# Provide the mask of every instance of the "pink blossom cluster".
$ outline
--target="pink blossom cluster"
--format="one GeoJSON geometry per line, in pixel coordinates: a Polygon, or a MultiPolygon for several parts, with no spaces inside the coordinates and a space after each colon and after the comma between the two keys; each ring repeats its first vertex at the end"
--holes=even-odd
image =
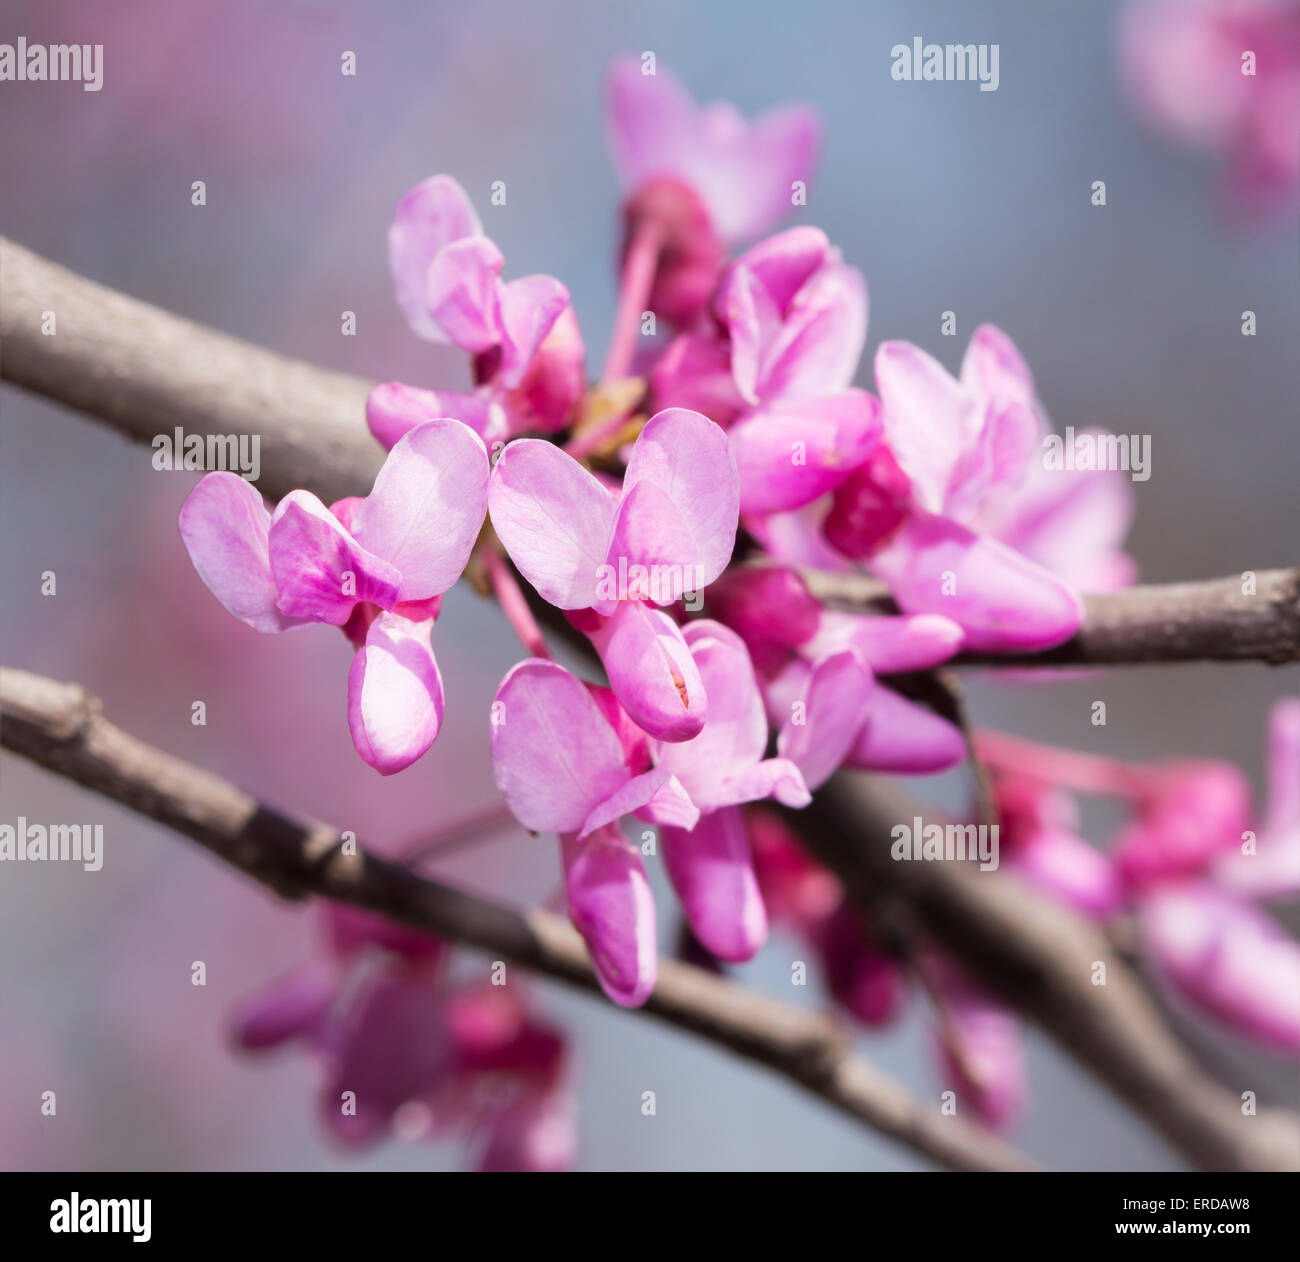
{"type": "MultiPolygon", "coordinates": [[[[384,776],[410,766],[438,737],[444,693],[429,639],[445,593],[475,556],[530,655],[505,673],[490,713],[494,776],[510,812],[530,831],[558,836],[567,906],[608,996],[626,1007],[645,1003],[657,980],[656,910],[644,857],[660,855],[691,932],[712,958],[734,963],[754,956],[773,918],[797,925],[822,954],[833,994],[866,1021],[886,1020],[905,993],[898,966],[869,936],[826,874],[811,870],[753,803],[771,800],[795,810],[839,767],[924,775],[957,765],[968,752],[962,732],[891,685],[890,677],[940,666],[959,652],[1026,654],[1069,640],[1083,619],[1082,593],[1130,584],[1136,571],[1122,544],[1132,511],[1131,487],[1119,471],[1050,469],[1040,456],[1051,426],[1024,357],[990,324],[975,330],[956,377],[918,346],[886,340],[874,354],[874,393],[855,384],[867,334],[867,284],[819,229],[803,224],[764,238],[791,207],[804,204],[820,136],[814,116],[794,106],[747,123],[728,105],[697,106],[664,69],[626,60],[610,76],[608,130],[626,195],[619,309],[601,379],[588,384],[584,341],[565,286],[547,275],[502,280],[505,264],[463,189],[445,174],[424,181],[399,201],[387,241],[398,303],[415,335],[468,353],[471,391],[383,383],[370,392],[365,419],[388,455],[369,496],[327,506],[302,489],[268,510],[253,487],[228,473],[205,476],[183,507],[180,530],[201,578],[228,609],[259,632],[280,632],[318,621],[341,628],[356,650],[348,685],[348,720],[358,754],[384,776]],[[894,613],[845,613],[816,598],[805,577],[812,570],[871,574],[892,597],[894,613]],[[532,612],[546,604],[591,644],[606,682],[586,683],[552,659],[532,612]],[[641,337],[646,312],[672,331],[641,337]]],[[[399,942],[341,1018],[327,1002],[351,948],[265,1002],[240,1024],[247,1044],[303,1036],[325,1057],[335,1084],[381,1072],[393,1079],[344,1130],[368,1138],[403,1100],[441,1092],[490,1063],[523,1079],[522,1106],[492,1117],[490,1150],[543,1166],[564,1149],[558,1051],[500,997],[434,996],[436,952],[399,942]],[[415,1033],[422,1049],[394,1047],[394,1028],[415,1033]]],[[[1048,791],[1000,781],[1020,868],[1032,879],[1076,878],[1086,889],[1052,888],[1095,915],[1111,915],[1122,893],[1141,911],[1157,956],[1190,987],[1210,984],[1195,953],[1217,950],[1225,887],[1211,911],[1186,855],[1160,868],[1197,777],[1154,772],[1134,827],[1147,830],[1107,859],[1073,838],[1048,791]],[[1195,900],[1207,936],[1175,946],[1160,926],[1176,900],[1195,900]]],[[[1014,1021],[952,961],[935,955],[917,973],[945,1007],[945,1053],[995,1122],[1015,1115],[1020,1069],[1014,1021]]]]}

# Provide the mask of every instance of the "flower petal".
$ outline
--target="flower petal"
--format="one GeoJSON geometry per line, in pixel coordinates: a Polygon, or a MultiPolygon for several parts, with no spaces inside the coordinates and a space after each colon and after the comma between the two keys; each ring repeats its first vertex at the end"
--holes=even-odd
{"type": "Polygon", "coordinates": [[[389,258],[398,304],[414,332],[427,340],[447,342],[446,334],[429,312],[427,303],[429,268],[439,251],[454,241],[482,234],[481,225],[465,192],[455,180],[445,175],[438,175],[424,181],[408,192],[398,204],[388,235],[389,258]]]}
{"type": "Polygon", "coordinates": [[[399,601],[423,600],[447,591],[461,575],[485,518],[489,472],[487,453],[481,438],[460,421],[443,418],[424,423],[399,440],[381,468],[372,491],[353,517],[353,534],[357,542],[401,571],[399,601]]]}
{"type": "Polygon", "coordinates": [[[646,423],[633,448],[624,481],[625,496],[641,483],[651,483],[665,493],[677,507],[695,542],[691,563],[699,567],[701,586],[719,576],[732,557],[738,520],[739,502],[737,466],[725,432],[708,418],[686,409],[673,408],[658,413],[646,423]]]}
{"type": "Polygon", "coordinates": [[[562,609],[585,609],[597,603],[597,590],[613,530],[619,502],[584,467],[549,441],[525,438],[507,445],[496,462],[489,487],[488,504],[492,525],[517,568],[545,600],[562,609]]]}
{"type": "Polygon", "coordinates": [[[640,853],[612,824],[582,841],[569,834],[561,838],[569,916],[587,944],[601,988],[612,1001],[624,1007],[639,1007],[651,995],[657,976],[657,957],[654,903],[640,853]]]}
{"type": "Polygon", "coordinates": [[[613,796],[630,778],[619,739],[584,685],[557,663],[533,658],[517,664],[502,680],[493,705],[491,741],[494,777],[513,815],[533,832],[577,833],[594,807],[613,796]]]}
{"type": "Polygon", "coordinates": [[[268,534],[271,516],[260,494],[251,484],[232,472],[220,471],[206,474],[188,496],[179,514],[179,532],[201,580],[228,611],[258,632],[272,633],[304,625],[313,619],[286,617],[277,606],[278,597],[270,563],[268,534]]]}
{"type": "Polygon", "coordinates": [[[357,603],[371,603],[388,610],[397,602],[402,576],[395,566],[361,546],[319,500],[309,492],[297,490],[284,497],[272,515],[269,531],[269,556],[281,611],[289,616],[307,618],[337,626],[345,624],[357,603]]]}
{"type": "Polygon", "coordinates": [[[953,724],[924,707],[909,701],[890,688],[882,686],[873,690],[867,703],[865,720],[845,760],[846,765],[862,769],[899,774],[933,774],[956,765],[964,760],[967,751],[962,733],[953,724]]]}
{"type": "Polygon", "coordinates": [[[511,389],[518,387],[541,346],[570,302],[569,291],[559,280],[547,275],[538,274],[519,278],[500,287],[500,315],[503,351],[500,372],[502,384],[511,389]]]}
{"type": "Polygon", "coordinates": [[[356,652],[349,675],[348,704],[349,723],[355,748],[364,760],[383,775],[391,775],[415,762],[432,744],[440,730],[444,709],[444,695],[441,677],[430,644],[431,622],[412,622],[396,614],[383,613],[370,625],[364,645],[356,652]]]}
{"type": "Polygon", "coordinates": [[[755,873],[741,811],[733,806],[704,814],[691,832],[666,827],[661,836],[666,869],[696,938],[714,957],[734,963],[751,959],[767,938],[767,916],[755,873]]]}
{"type": "Polygon", "coordinates": [[[777,745],[779,756],[792,760],[799,768],[810,791],[818,788],[842,763],[858,736],[875,686],[871,673],[854,650],[849,649],[821,658],[804,676],[802,686],[780,728],[777,745]]]}
{"type": "Polygon", "coordinates": [[[465,238],[448,244],[435,255],[430,265],[426,285],[426,304],[431,318],[452,344],[471,353],[478,353],[496,346],[501,340],[502,319],[498,276],[504,265],[503,255],[490,239],[482,235],[465,238]]]}
{"type": "Polygon", "coordinates": [[[663,741],[686,741],[699,734],[705,724],[708,702],[706,690],[696,665],[676,623],[665,614],[634,600],[620,601],[611,619],[588,635],[600,655],[614,693],[633,721],[651,736],[663,741]]]}
{"type": "Polygon", "coordinates": [[[591,811],[578,834],[579,841],[604,826],[613,823],[628,813],[653,823],[688,828],[693,826],[699,817],[699,809],[692,801],[679,781],[665,768],[655,768],[630,779],[591,811]]]}
{"type": "Polygon", "coordinates": [[[729,431],[739,475],[741,509],[746,515],[788,511],[802,506],[839,486],[869,455],[879,439],[881,427],[879,402],[865,390],[851,389],[840,394],[763,406],[741,418],[729,431]]]}
{"type": "Polygon", "coordinates": [[[384,382],[372,388],[366,401],[366,419],[372,435],[390,452],[399,440],[418,425],[434,419],[450,417],[462,422],[483,438],[504,428],[505,418],[501,408],[487,393],[468,393],[449,391],[429,391],[397,382],[384,382]]]}
{"type": "Polygon", "coordinates": [[[978,652],[1013,652],[1046,649],[1069,639],[1083,622],[1083,604],[1076,592],[1044,569],[999,542],[943,518],[917,512],[903,524],[890,547],[872,558],[872,566],[886,579],[897,602],[906,613],[938,613],[961,625],[966,635],[966,648],[978,652]]]}

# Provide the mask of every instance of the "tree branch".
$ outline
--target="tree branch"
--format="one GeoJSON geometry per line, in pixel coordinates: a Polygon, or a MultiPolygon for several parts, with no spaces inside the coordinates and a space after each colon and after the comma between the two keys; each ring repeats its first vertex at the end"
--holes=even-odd
{"type": "MultiPolygon", "coordinates": [[[[368,492],[384,455],[364,426],[364,401],[371,384],[358,377],[327,371],[222,334],[111,290],[52,263],[5,238],[0,238],[0,336],[4,345],[0,377],[90,414],[132,439],[146,443],[180,425],[189,434],[257,434],[263,446],[259,490],[273,501],[299,486],[327,501],[368,492]],[[57,333],[47,336],[41,330],[44,311],[55,314],[57,333]]],[[[997,656],[962,655],[954,664],[1070,666],[1167,661],[1256,659],[1272,663],[1300,660],[1300,570],[1273,570],[1257,575],[1257,595],[1243,596],[1239,576],[1206,582],[1139,587],[1087,598],[1086,624],[1071,641],[1045,653],[997,656]]],[[[852,607],[868,606],[881,597],[881,585],[863,575],[809,574],[816,595],[852,607]]]]}
{"type": "MultiPolygon", "coordinates": [[[[473,947],[598,994],[599,989],[580,938],[562,918],[540,910],[517,912],[438,883],[358,846],[356,855],[344,854],[338,829],[294,818],[256,801],[225,780],[140,741],[102,718],[98,701],[79,686],[0,667],[0,742],[5,748],[187,836],[224,861],[289,899],[318,895],[355,905],[449,940],[473,947]]],[[[937,1103],[929,1108],[854,1053],[845,1028],[825,1014],[794,1008],[685,964],[663,960],[657,986],[644,1011],[786,1077],[840,1110],[943,1166],[963,1170],[1027,1170],[1035,1167],[1005,1142],[961,1118],[941,1115],[937,1103]]]]}
{"type": "Polygon", "coordinates": [[[1063,1049],[1087,1067],[1200,1167],[1216,1170],[1300,1170],[1300,1119],[1281,1110],[1243,1116],[1239,1098],[1207,1077],[1168,1030],[1134,976],[1099,929],[1005,873],[980,873],[973,865],[955,862],[894,861],[890,852],[890,829],[927,813],[889,784],[842,771],[817,793],[809,809],[786,814],[813,853],[842,878],[852,900],[873,918],[883,915],[910,938],[934,940],[1017,1009],[1038,1021],[1063,1049]],[[1094,982],[1096,964],[1105,964],[1105,984],[1094,982]]]}
{"type": "MultiPolygon", "coordinates": [[[[1071,640],[1044,652],[1018,656],[964,653],[953,659],[953,665],[1021,665],[1044,666],[1110,665],[1164,662],[1259,660],[1273,665],[1300,661],[1300,568],[1257,571],[1248,596],[1244,574],[1202,581],[1144,586],[1085,596],[1085,623],[1071,640]]],[[[880,582],[863,574],[804,570],[803,575],[812,593],[836,607],[874,612],[896,609],[880,582]]]]}

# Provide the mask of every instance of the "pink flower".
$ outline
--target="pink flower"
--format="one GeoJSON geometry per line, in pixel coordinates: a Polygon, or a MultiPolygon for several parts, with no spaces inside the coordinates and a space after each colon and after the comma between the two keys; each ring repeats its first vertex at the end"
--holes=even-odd
{"type": "Polygon", "coordinates": [[[1128,92],[1149,123],[1175,141],[1222,153],[1228,160],[1226,187],[1237,207],[1248,212],[1269,212],[1292,207],[1300,197],[1300,157],[1295,146],[1295,119],[1300,113],[1300,8],[1291,0],[1143,0],[1126,8],[1120,30],[1123,74],[1128,92]]]}
{"type": "Polygon", "coordinates": [[[795,204],[796,183],[809,181],[820,144],[820,127],[814,112],[803,106],[777,108],[748,125],[729,104],[716,103],[700,109],[670,73],[642,59],[627,57],[615,63],[608,80],[607,113],[611,150],[626,191],[627,246],[640,234],[652,232],[659,244],[651,308],[681,327],[703,310],[722,270],[727,245],[753,239],[772,228],[795,204]]]}
{"type": "Polygon", "coordinates": [[[492,986],[450,991],[443,978],[446,944],[343,905],[327,904],[328,950],[243,1004],[232,1019],[236,1043],[247,1050],[265,1050],[294,1040],[307,1043],[324,1067],[318,1110],[328,1134],[347,1146],[367,1146],[389,1135],[402,1108],[417,1105],[432,1111],[434,1127],[445,1134],[458,1122],[482,1137],[484,1169],[561,1169],[570,1167],[576,1152],[564,1039],[528,1015],[519,994],[492,986]],[[510,1089],[504,1099],[488,1100],[478,1088],[489,1083],[502,1083],[510,1089]]]}
{"type": "Polygon", "coordinates": [[[1144,950],[1178,991],[1201,1009],[1252,1041],[1294,1055],[1300,1050],[1300,946],[1272,920],[1247,902],[1202,881],[1164,883],[1142,897],[1138,905],[1144,950]]]}
{"type": "Polygon", "coordinates": [[[838,547],[852,547],[853,530],[843,523],[861,522],[862,556],[886,581],[906,613],[944,613],[964,628],[968,649],[994,652],[1044,649],[1071,637],[1081,623],[1084,608],[1075,589],[1061,574],[1090,585],[1113,586],[1132,577],[1114,550],[1127,524],[1130,502],[1117,472],[1085,473],[1040,470],[1044,423],[1027,366],[1006,335],[986,324],[973,335],[958,381],[921,349],[902,342],[884,342],[876,355],[876,377],[884,408],[884,434],[895,463],[870,470],[852,485],[852,495],[866,497],[863,509],[840,504],[838,547]],[[905,513],[900,474],[911,484],[905,513]]]}
{"type": "Polygon", "coordinates": [[[483,230],[464,190],[450,177],[439,174],[414,187],[399,203],[389,234],[389,255],[398,303],[413,331],[425,340],[451,344],[474,355],[475,393],[431,392],[391,381],[373,389],[367,403],[367,420],[376,438],[388,449],[415,424],[435,416],[454,415],[492,443],[529,428],[553,432],[567,425],[585,389],[583,343],[565,286],[550,276],[531,275],[506,283],[499,278],[505,260],[483,230]]]}
{"type": "Polygon", "coordinates": [[[683,635],[710,697],[708,718],[701,733],[689,741],[661,745],[655,755],[658,768],[672,772],[701,813],[693,827],[664,827],[662,839],[668,873],[697,940],[717,959],[736,962],[750,959],[766,939],[766,918],[750,854],[740,804],[773,797],[790,807],[804,807],[811,799],[798,768],[786,758],[764,759],[768,731],[762,701],[749,657],[738,635],[718,623],[702,619],[687,625],[683,635]]]}
{"type": "Polygon", "coordinates": [[[752,567],[730,571],[709,593],[710,608],[745,639],[762,680],[769,717],[779,727],[778,752],[798,765],[809,788],[817,788],[841,765],[907,774],[926,774],[950,767],[965,757],[962,734],[948,721],[875,681],[874,675],[930,669],[948,659],[962,645],[961,629],[936,614],[907,617],[856,615],[823,609],[794,571],[777,567],[752,567]]]}
{"type": "Polygon", "coordinates": [[[658,401],[701,407],[728,430],[739,470],[741,513],[759,516],[801,507],[836,487],[869,456],[881,433],[878,400],[851,385],[867,332],[867,294],[860,272],[844,264],[820,230],[805,226],[786,231],[754,247],[731,267],[720,287],[713,306],[723,336],[684,333],[669,348],[654,373],[653,386],[658,401]]]}
{"type": "Polygon", "coordinates": [[[1267,798],[1263,818],[1257,827],[1253,853],[1240,848],[1221,859],[1215,867],[1216,878],[1226,886],[1242,893],[1265,898],[1286,897],[1300,893],[1300,698],[1289,697],[1276,702],[1269,715],[1267,750],[1267,798]]]}
{"type": "Polygon", "coordinates": [[[1112,851],[1120,873],[1129,889],[1140,891],[1155,884],[1204,872],[1224,854],[1238,850],[1250,821],[1251,796],[1249,783],[1239,769],[1228,762],[1189,759],[1158,764],[1145,773],[1146,787],[1135,817],[1112,841],[1112,851]]]}
{"type": "Polygon", "coordinates": [[[440,419],[419,425],[398,442],[384,464],[368,498],[342,501],[330,510],[308,491],[291,491],[271,513],[251,484],[228,472],[208,473],[187,498],[179,518],[180,532],[200,578],[229,611],[259,632],[274,633],[318,622],[343,628],[358,650],[349,675],[348,716],[354,744],[362,758],[384,776],[399,771],[420,757],[436,738],[443,715],[443,688],[429,638],[441,596],[461,575],[485,515],[488,475],[487,453],[480,438],[458,420],[440,419]]]}
{"type": "Polygon", "coordinates": [[[493,708],[492,749],[494,776],[511,812],[530,831],[559,834],[570,917],[588,945],[603,990],[614,1002],[631,1008],[643,1004],[653,989],[657,970],[654,905],[640,852],[624,838],[617,821],[627,813],[657,824],[693,828],[700,815],[679,780],[665,767],[651,768],[648,745],[607,690],[586,687],[556,663],[534,657],[512,667],[499,686],[493,708]]]}
{"type": "Polygon", "coordinates": [[[573,619],[599,651],[617,699],[639,726],[660,740],[687,740],[701,732],[707,709],[707,692],[677,624],[659,608],[702,589],[725,569],[733,551],[737,520],[737,474],[725,433],[705,417],[683,409],[668,409],[651,418],[636,440],[620,491],[611,491],[567,453],[542,440],[520,440],[507,445],[493,469],[488,502],[493,527],[517,568],[543,598],[560,609],[585,612],[573,619]]]}
{"type": "Polygon", "coordinates": [[[1104,919],[1115,912],[1123,900],[1123,890],[1111,859],[1079,835],[1077,806],[1071,796],[1027,778],[1002,773],[995,784],[1004,865],[1035,886],[1091,918],[1104,919]]]}

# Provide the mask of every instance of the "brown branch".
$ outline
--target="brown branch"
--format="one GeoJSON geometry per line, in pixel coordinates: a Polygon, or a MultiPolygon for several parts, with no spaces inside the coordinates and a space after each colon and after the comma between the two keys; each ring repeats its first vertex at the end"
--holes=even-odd
{"type": "MultiPolygon", "coordinates": [[[[1070,1054],[1094,1073],[1200,1167],[1216,1170],[1300,1170],[1300,1118],[1274,1109],[1246,1117],[1237,1096],[1208,1078],[1169,1031],[1135,977],[1100,930],[1006,873],[981,873],[972,865],[955,862],[893,861],[890,852],[890,829],[925,812],[889,785],[842,771],[820,790],[808,810],[787,814],[811,851],[841,877],[853,900],[869,915],[880,915],[882,905],[910,939],[936,941],[1015,1007],[1035,1019],[1070,1054]],[[1093,984],[1096,963],[1106,965],[1105,985],[1093,984]]],[[[1245,1080],[1235,1090],[1253,1087],[1245,1080]]]]}
{"type": "MultiPolygon", "coordinates": [[[[273,500],[300,486],[328,501],[368,491],[384,454],[363,425],[364,401],[371,383],[270,352],[109,290],[0,237],[0,337],[3,341],[0,377],[90,414],[132,439],[146,443],[180,425],[189,434],[259,434],[263,456],[259,490],[273,500]],[[56,334],[42,334],[44,312],[56,315],[56,334]]],[[[964,655],[955,664],[1010,665],[1096,665],[1164,661],[1257,659],[1273,663],[1300,660],[1300,569],[1259,572],[1256,596],[1242,596],[1239,576],[1197,583],[1140,587],[1088,598],[1086,625],[1071,641],[1046,653],[996,657],[964,655]]],[[[872,606],[884,591],[878,582],[861,575],[812,574],[807,577],[819,596],[851,607],[872,606]]]]}
{"type": "MultiPolygon", "coordinates": [[[[1245,574],[1203,581],[1141,586],[1085,597],[1086,618],[1077,635],[1055,648],[1035,654],[1007,655],[963,653],[954,659],[952,665],[1098,666],[1163,662],[1259,660],[1273,665],[1300,661],[1300,568],[1256,571],[1252,594],[1244,594],[1245,574]]],[[[881,583],[867,575],[804,570],[803,575],[814,594],[836,607],[877,612],[895,609],[881,583]]]]}
{"type": "MultiPolygon", "coordinates": [[[[540,910],[518,912],[438,883],[358,846],[354,856],[343,852],[339,830],[279,813],[222,779],[128,735],[102,717],[98,701],[79,686],[0,667],[0,742],[5,748],[179,832],[286,898],[320,895],[358,906],[436,935],[497,955],[591,992],[600,992],[580,938],[562,918],[540,910]]],[[[825,1014],[795,1008],[687,965],[663,960],[657,985],[644,1011],[786,1077],[833,1106],[947,1168],[966,1170],[1027,1170],[1034,1166],[1005,1142],[964,1119],[941,1115],[937,1102],[929,1108],[854,1053],[844,1027],[825,1014]]]]}

